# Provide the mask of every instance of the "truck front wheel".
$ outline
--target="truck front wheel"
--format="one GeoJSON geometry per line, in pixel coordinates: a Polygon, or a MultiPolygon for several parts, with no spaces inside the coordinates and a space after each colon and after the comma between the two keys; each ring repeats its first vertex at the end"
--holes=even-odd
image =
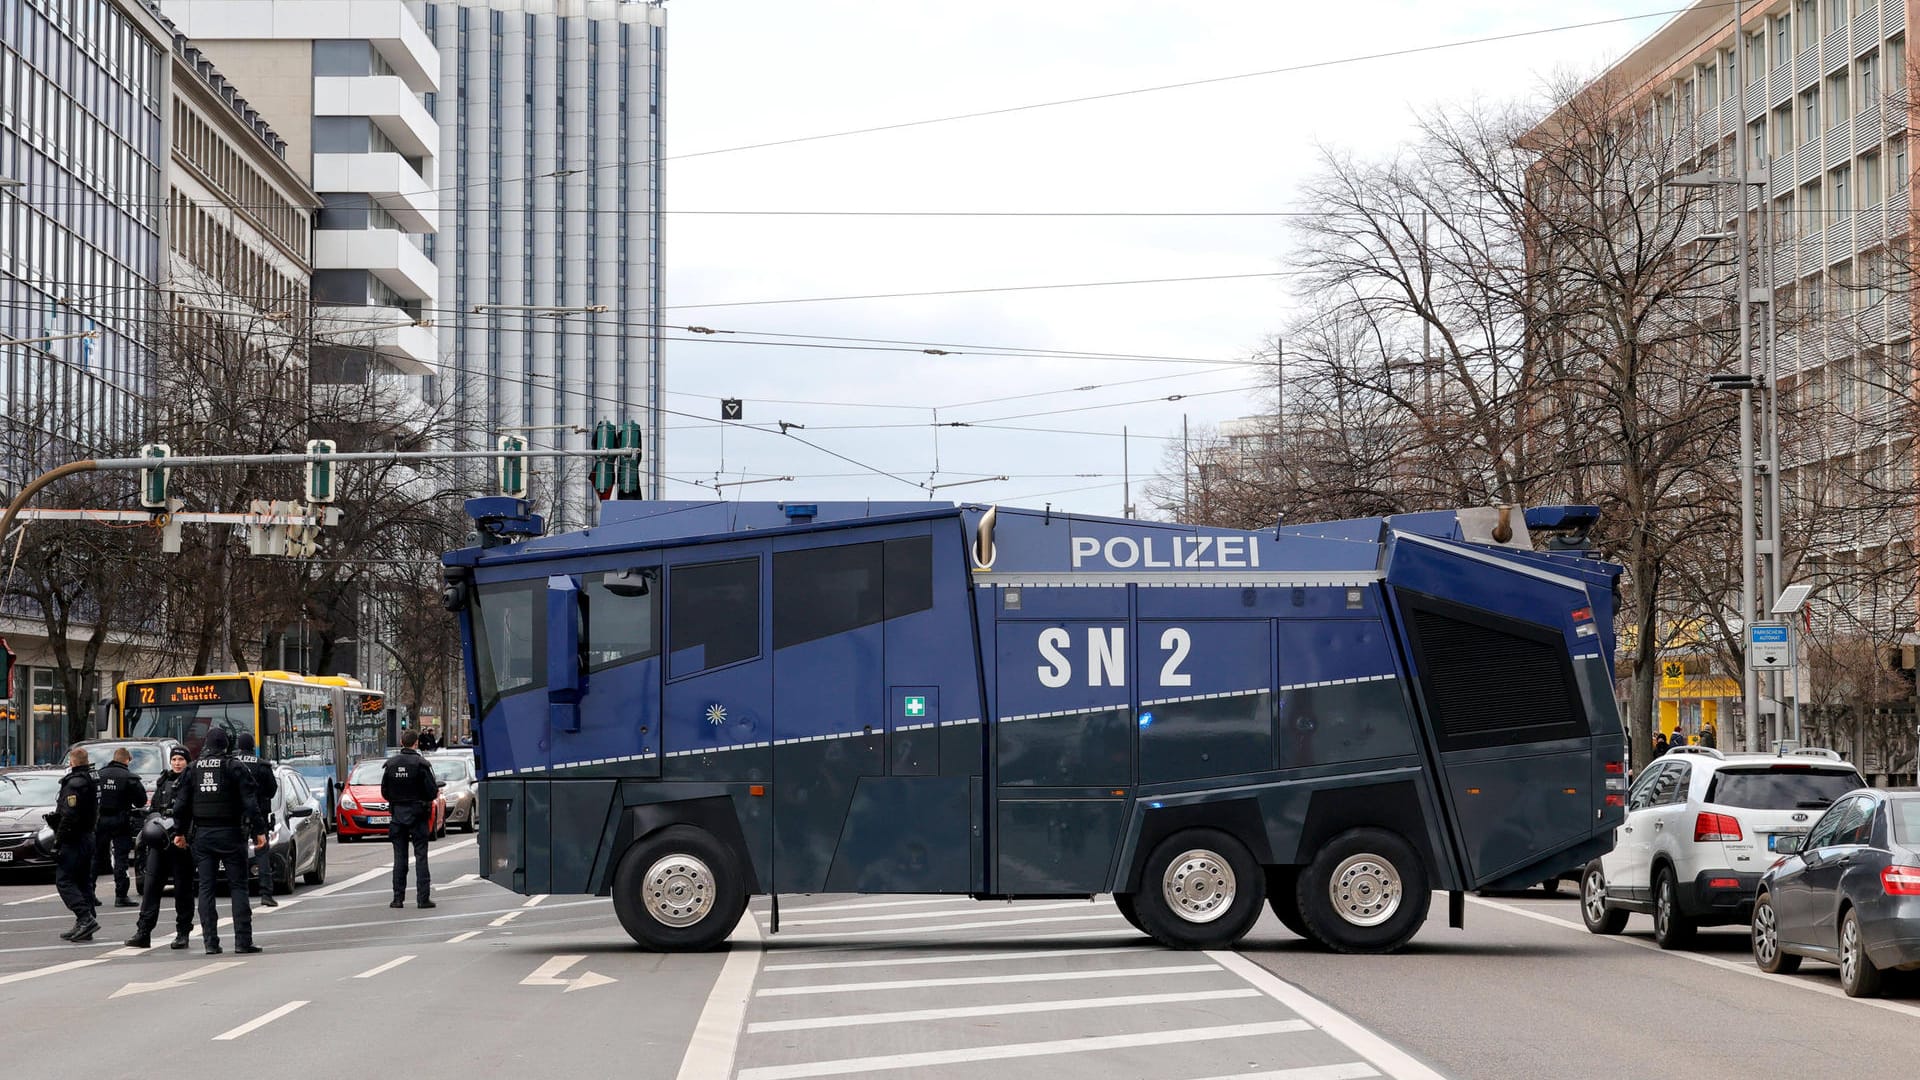
{"type": "Polygon", "coordinates": [[[1162,943],[1177,949],[1211,949],[1228,947],[1242,938],[1257,920],[1265,895],[1265,874],[1246,847],[1228,833],[1199,827],[1178,832],[1155,847],[1142,867],[1140,889],[1134,896],[1134,907],[1141,929],[1162,943]]]}
{"type": "Polygon", "coordinates": [[[1341,953],[1388,953],[1403,947],[1424,923],[1432,896],[1425,865],[1407,841],[1395,833],[1375,828],[1357,828],[1340,834],[1324,846],[1299,876],[1295,889],[1301,916],[1312,937],[1328,948],[1341,953]]]}
{"type": "Polygon", "coordinates": [[[636,942],[653,951],[670,952],[711,950],[724,942],[738,923],[747,903],[744,875],[733,852],[706,830],[690,825],[674,825],[646,837],[629,848],[616,870],[612,891],[615,911],[624,929],[636,942]]]}

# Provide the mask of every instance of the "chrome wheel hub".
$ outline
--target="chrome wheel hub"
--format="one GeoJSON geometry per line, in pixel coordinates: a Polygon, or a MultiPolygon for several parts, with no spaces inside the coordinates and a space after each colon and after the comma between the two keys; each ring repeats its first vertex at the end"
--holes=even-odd
{"type": "Polygon", "coordinates": [[[1753,948],[1756,960],[1763,964],[1771,964],[1777,953],[1777,920],[1770,903],[1764,903],[1756,907],[1753,924],[1753,948]]]}
{"type": "Polygon", "coordinates": [[[1842,981],[1851,986],[1857,978],[1860,960],[1860,944],[1857,923],[1849,921],[1843,925],[1841,939],[1840,962],[1842,981]]]}
{"type": "Polygon", "coordinates": [[[1343,860],[1335,869],[1329,881],[1329,895],[1335,910],[1344,921],[1357,926],[1372,927],[1385,922],[1396,913],[1402,901],[1403,883],[1400,874],[1388,859],[1369,853],[1360,853],[1343,860]]]}
{"type": "Polygon", "coordinates": [[[1184,921],[1199,924],[1209,923],[1219,918],[1229,910],[1236,895],[1237,885],[1231,865],[1218,853],[1203,849],[1194,849],[1181,853],[1170,862],[1162,878],[1163,896],[1170,910],[1184,921]]]}
{"type": "Polygon", "coordinates": [[[1597,924],[1605,919],[1607,913],[1605,884],[1601,872],[1595,868],[1587,874],[1583,883],[1583,900],[1589,921],[1597,924]]]}
{"type": "Polygon", "coordinates": [[[672,854],[660,859],[649,868],[643,883],[643,904],[649,915],[665,926],[683,928],[699,923],[713,909],[715,888],[712,872],[702,860],[688,854],[672,854]]]}

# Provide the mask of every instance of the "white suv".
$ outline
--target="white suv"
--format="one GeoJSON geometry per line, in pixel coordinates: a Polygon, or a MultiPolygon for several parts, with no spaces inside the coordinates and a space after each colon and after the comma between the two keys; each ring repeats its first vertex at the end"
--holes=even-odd
{"type": "Polygon", "coordinates": [[[1653,761],[1636,780],[1628,796],[1625,819],[1616,831],[1614,850],[1586,866],[1581,883],[1583,920],[1593,934],[1619,934],[1633,911],[1653,915],[1655,939],[1663,949],[1684,945],[1698,926],[1749,923],[1757,882],[1774,860],[1773,850],[1779,836],[1806,833],[1825,808],[1844,794],[1865,784],[1859,773],[1831,750],[1807,748],[1784,755],[1724,753],[1712,748],[1685,745],[1653,761]]]}

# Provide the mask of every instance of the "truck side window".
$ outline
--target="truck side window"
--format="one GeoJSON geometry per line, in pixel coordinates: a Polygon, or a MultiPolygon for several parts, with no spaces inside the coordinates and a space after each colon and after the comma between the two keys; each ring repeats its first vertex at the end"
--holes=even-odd
{"type": "Polygon", "coordinates": [[[669,648],[669,677],[679,677],[759,656],[761,609],[759,559],[749,558],[720,562],[672,567],[669,580],[670,602],[668,626],[669,648]]]}
{"type": "Polygon", "coordinates": [[[545,622],[535,614],[541,609],[537,600],[544,595],[543,581],[523,580],[482,585],[477,588],[471,615],[474,623],[475,657],[480,693],[480,712],[484,716],[501,697],[518,691],[544,685],[546,675],[545,622]]]}
{"type": "Polygon", "coordinates": [[[858,543],[775,553],[773,575],[773,615],[774,647],[778,649],[823,638],[880,622],[883,616],[882,543],[858,543]]]}
{"type": "Polygon", "coordinates": [[[616,594],[596,578],[590,578],[582,584],[585,620],[583,646],[590,672],[627,662],[655,656],[659,650],[657,590],[640,596],[616,594]]]}
{"type": "Polygon", "coordinates": [[[932,560],[932,537],[922,536],[884,541],[884,617],[890,619],[933,608],[932,560]]]}

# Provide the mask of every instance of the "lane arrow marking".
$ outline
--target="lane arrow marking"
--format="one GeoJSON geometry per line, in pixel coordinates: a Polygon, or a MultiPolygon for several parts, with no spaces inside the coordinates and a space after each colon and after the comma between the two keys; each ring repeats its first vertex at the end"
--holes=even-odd
{"type": "Polygon", "coordinates": [[[127,984],[110,995],[110,999],[156,991],[179,988],[198,978],[231,968],[242,966],[244,962],[239,961],[211,963],[155,982],[134,982],[127,984]]]}
{"type": "Polygon", "coordinates": [[[568,970],[585,959],[585,955],[557,955],[545,962],[532,973],[521,981],[520,985],[545,987],[558,986],[563,987],[563,993],[610,984],[619,980],[590,971],[583,973],[571,979],[560,977],[568,970]]]}

